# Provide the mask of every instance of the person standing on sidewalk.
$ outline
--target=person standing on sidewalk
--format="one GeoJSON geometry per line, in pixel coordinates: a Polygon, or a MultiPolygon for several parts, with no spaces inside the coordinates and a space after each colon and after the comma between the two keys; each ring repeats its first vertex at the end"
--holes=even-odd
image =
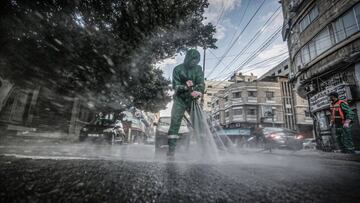
{"type": "Polygon", "coordinates": [[[354,120],[355,114],[350,108],[347,102],[343,100],[339,99],[339,96],[337,92],[331,92],[329,95],[331,102],[330,111],[331,109],[331,120],[330,125],[335,128],[336,135],[336,139],[340,149],[342,153],[354,153],[354,147],[353,145],[351,132],[353,120],[354,120]]]}

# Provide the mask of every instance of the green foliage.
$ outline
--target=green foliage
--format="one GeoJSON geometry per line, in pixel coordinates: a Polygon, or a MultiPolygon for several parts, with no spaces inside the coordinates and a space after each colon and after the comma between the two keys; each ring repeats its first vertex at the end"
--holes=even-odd
{"type": "Polygon", "coordinates": [[[24,87],[43,85],[63,94],[73,94],[85,96],[98,102],[121,102],[126,105],[134,103],[140,108],[152,111],[157,111],[165,107],[170,98],[167,93],[169,89],[169,82],[162,75],[161,70],[155,69],[154,64],[158,61],[172,56],[176,53],[189,47],[197,46],[215,48],[216,41],[213,37],[215,30],[214,26],[210,24],[206,25],[202,24],[204,10],[208,5],[207,0],[184,0],[180,1],[170,0],[75,0],[30,1],[8,0],[2,2],[0,13],[0,58],[4,68],[0,72],[17,84],[24,87]]]}

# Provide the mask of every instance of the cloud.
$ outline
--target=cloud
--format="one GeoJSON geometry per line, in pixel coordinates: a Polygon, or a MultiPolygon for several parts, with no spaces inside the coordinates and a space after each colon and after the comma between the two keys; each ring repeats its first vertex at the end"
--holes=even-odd
{"type": "MultiPolygon", "coordinates": [[[[277,17],[271,21],[271,25],[267,26],[264,30],[266,32],[274,32],[278,27],[283,25],[283,16],[281,10],[280,13],[275,15],[277,17]]],[[[270,13],[266,14],[262,17],[261,16],[260,22],[264,22],[274,13],[272,12],[268,12],[270,13]]]]}
{"type": "Polygon", "coordinates": [[[225,26],[219,25],[218,24],[216,32],[214,36],[215,38],[219,40],[225,38],[226,34],[225,35],[227,28],[226,30],[225,26]]]}
{"type": "Polygon", "coordinates": [[[210,3],[208,8],[205,12],[204,15],[207,19],[204,20],[205,23],[212,22],[210,23],[216,24],[218,20],[220,17],[221,16],[223,17],[226,13],[234,9],[239,6],[240,6],[241,2],[241,0],[209,0],[209,4],[210,3]]]}
{"type": "Polygon", "coordinates": [[[178,63],[177,58],[178,57],[171,57],[173,58],[168,58],[155,64],[155,66],[161,69],[165,69],[168,66],[170,66],[178,63]]]}
{"type": "Polygon", "coordinates": [[[259,59],[264,60],[273,57],[282,53],[286,52],[288,49],[286,42],[282,42],[275,44],[269,48],[260,53],[258,57],[259,59]]]}
{"type": "Polygon", "coordinates": [[[216,25],[217,31],[216,35],[214,36],[218,39],[222,39],[225,37],[226,29],[227,31],[225,24],[222,23],[226,21],[225,16],[226,14],[241,5],[241,0],[209,0],[210,5],[209,6],[206,10],[204,14],[206,18],[203,22],[204,24],[211,23],[215,25],[216,25]]]}

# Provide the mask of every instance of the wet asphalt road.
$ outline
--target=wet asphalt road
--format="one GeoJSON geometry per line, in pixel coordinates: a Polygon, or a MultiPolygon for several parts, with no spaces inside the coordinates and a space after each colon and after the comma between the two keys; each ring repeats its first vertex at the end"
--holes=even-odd
{"type": "Polygon", "coordinates": [[[69,144],[46,145],[41,143],[36,145],[22,146],[9,145],[0,147],[0,202],[10,202],[16,200],[22,200],[28,202],[48,201],[53,202],[180,202],[360,202],[360,163],[356,162],[307,156],[303,157],[288,155],[284,156],[275,154],[240,151],[209,158],[192,154],[179,154],[176,161],[168,161],[163,157],[155,157],[153,145],[136,145],[120,146],[69,144]]]}

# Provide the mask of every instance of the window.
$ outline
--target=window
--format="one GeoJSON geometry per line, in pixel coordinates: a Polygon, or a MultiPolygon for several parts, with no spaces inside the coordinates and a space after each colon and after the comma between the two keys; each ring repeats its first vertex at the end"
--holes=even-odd
{"type": "Polygon", "coordinates": [[[300,32],[304,31],[310,24],[310,23],[314,21],[319,14],[318,8],[316,6],[312,8],[308,14],[304,16],[304,17],[300,22],[300,32]]]}
{"type": "Polygon", "coordinates": [[[256,109],[247,109],[247,115],[256,115],[256,109]]]}
{"type": "Polygon", "coordinates": [[[225,117],[229,117],[230,115],[229,111],[226,111],[225,113],[225,117]]]}
{"type": "Polygon", "coordinates": [[[358,4],[354,9],[357,21],[359,27],[360,29],[360,4],[358,4]]]}
{"type": "Polygon", "coordinates": [[[310,22],[313,22],[319,14],[318,8],[316,7],[314,7],[310,12],[309,14],[310,22]]]}
{"type": "Polygon", "coordinates": [[[334,33],[335,37],[335,42],[337,43],[341,41],[355,33],[359,30],[359,22],[360,8],[360,4],[353,9],[352,9],[347,12],[341,17],[336,20],[333,24],[334,33]]]}
{"type": "Polygon", "coordinates": [[[219,104],[219,100],[217,100],[215,102],[217,106],[219,104]]]}
{"type": "Polygon", "coordinates": [[[215,104],[213,102],[212,104],[212,108],[215,108],[215,104]]]}
{"type": "Polygon", "coordinates": [[[248,97],[257,97],[257,92],[255,91],[248,91],[248,97]]]}
{"type": "Polygon", "coordinates": [[[212,88],[212,86],[210,85],[208,85],[208,88],[212,88]]]}
{"type": "Polygon", "coordinates": [[[212,96],[212,93],[207,93],[208,96],[212,96]]]}
{"type": "Polygon", "coordinates": [[[284,70],[287,70],[288,69],[288,65],[287,64],[284,68],[284,70]]]}
{"type": "Polygon", "coordinates": [[[306,64],[309,62],[310,62],[310,57],[309,52],[308,45],[306,45],[301,49],[302,59],[303,63],[306,64]]]}
{"type": "Polygon", "coordinates": [[[314,41],[315,39],[316,52],[317,54],[321,54],[322,53],[328,49],[332,46],[331,37],[330,38],[329,28],[327,27],[319,33],[315,38],[314,41]]]}
{"type": "Polygon", "coordinates": [[[345,32],[343,24],[342,18],[337,19],[333,25],[335,38],[335,42],[337,43],[345,39],[346,35],[345,37],[345,32]]]}
{"type": "Polygon", "coordinates": [[[310,117],[310,112],[306,110],[304,111],[305,117],[310,117]]]}
{"type": "Polygon", "coordinates": [[[236,115],[242,115],[243,113],[242,109],[233,109],[233,114],[236,115]]]}
{"type": "Polygon", "coordinates": [[[274,92],[268,91],[266,93],[266,98],[269,99],[273,99],[274,97],[274,92]]]}
{"type": "MultiPolygon", "coordinates": [[[[348,11],[331,24],[327,26],[322,30],[311,40],[305,45],[302,48],[294,58],[294,73],[298,72],[302,67],[304,65],[315,59],[318,56],[330,48],[335,44],[333,43],[338,43],[348,37],[349,37],[360,30],[360,3],[353,8],[348,11]]],[[[303,19],[300,23],[300,29],[303,30],[309,21],[311,23],[319,14],[317,9],[315,6],[303,19]]]]}
{"type": "Polygon", "coordinates": [[[309,17],[307,14],[300,22],[300,30],[301,32],[305,30],[310,23],[309,17]]]}
{"type": "Polygon", "coordinates": [[[278,73],[279,75],[282,71],[280,68],[278,71],[278,73]]]}
{"type": "Polygon", "coordinates": [[[356,24],[356,20],[355,18],[353,9],[352,9],[346,13],[343,17],[343,22],[345,30],[346,36],[348,37],[352,35],[353,34],[358,31],[358,25],[356,24]]]}
{"type": "Polygon", "coordinates": [[[229,101],[228,100],[228,96],[224,97],[225,102],[229,101]]]}
{"type": "Polygon", "coordinates": [[[316,58],[317,54],[316,51],[315,42],[313,41],[311,41],[308,46],[309,46],[310,59],[312,60],[316,58]]]}
{"type": "Polygon", "coordinates": [[[241,98],[241,92],[234,92],[233,94],[233,98],[241,98]]]}

